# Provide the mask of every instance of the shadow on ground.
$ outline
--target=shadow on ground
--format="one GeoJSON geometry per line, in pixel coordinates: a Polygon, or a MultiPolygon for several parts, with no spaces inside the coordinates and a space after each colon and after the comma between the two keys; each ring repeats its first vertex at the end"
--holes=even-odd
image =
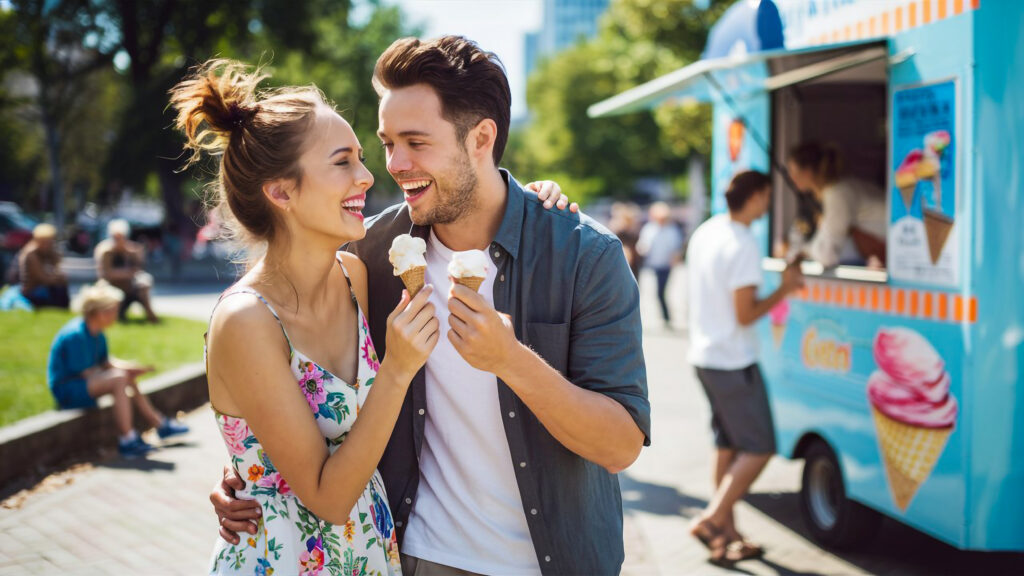
{"type": "MultiPolygon", "coordinates": [[[[882,521],[876,537],[860,551],[828,550],[832,554],[872,574],[913,574],[930,575],[934,574],[971,576],[978,575],[1024,575],[1024,554],[1020,553],[963,551],[931,537],[906,525],[886,517],[882,521]]],[[[795,493],[758,493],[747,496],[746,501],[764,514],[816,545],[806,528],[800,513],[799,495],[795,493]]],[[[779,574],[794,574],[780,570],[779,574]]]]}

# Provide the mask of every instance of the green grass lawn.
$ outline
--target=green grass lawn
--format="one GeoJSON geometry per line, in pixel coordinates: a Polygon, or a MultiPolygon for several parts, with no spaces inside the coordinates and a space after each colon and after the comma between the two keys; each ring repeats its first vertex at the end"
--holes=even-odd
{"type": "MultiPolygon", "coordinates": [[[[14,311],[0,312],[0,426],[56,407],[47,384],[46,372],[50,345],[57,332],[74,314],[64,311],[42,310],[36,312],[14,311]]],[[[154,365],[159,372],[202,360],[204,323],[191,320],[164,317],[159,325],[146,324],[131,318],[129,323],[119,323],[106,331],[110,354],[118,358],[136,360],[141,363],[154,365]]]]}

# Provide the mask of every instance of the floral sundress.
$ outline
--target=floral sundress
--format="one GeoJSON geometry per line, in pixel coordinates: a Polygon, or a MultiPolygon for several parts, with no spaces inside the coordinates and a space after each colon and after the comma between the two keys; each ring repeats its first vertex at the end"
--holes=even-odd
{"type": "MultiPolygon", "coordinates": [[[[279,575],[401,575],[396,533],[379,472],[375,471],[344,525],[333,525],[309,511],[293,493],[243,419],[214,411],[234,468],[247,485],[235,494],[241,499],[254,499],[260,502],[263,512],[256,535],[241,533],[240,544],[232,545],[218,537],[210,568],[210,574],[279,575]]],[[[281,324],[291,352],[291,369],[332,454],[342,442],[354,423],[372,385],[379,366],[366,319],[353,294],[352,298],[357,310],[359,353],[357,379],[350,384],[331,374],[294,348],[281,324]]],[[[238,293],[252,294],[262,300],[280,324],[280,319],[271,305],[255,290],[242,288],[226,293],[222,298],[238,293]]]]}

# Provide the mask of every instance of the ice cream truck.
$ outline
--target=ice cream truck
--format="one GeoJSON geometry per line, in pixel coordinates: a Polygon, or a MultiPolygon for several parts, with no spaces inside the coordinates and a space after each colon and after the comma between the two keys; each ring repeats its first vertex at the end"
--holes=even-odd
{"type": "Polygon", "coordinates": [[[798,197],[785,170],[788,151],[803,141],[829,141],[842,151],[848,176],[873,184],[885,200],[885,256],[881,266],[803,264],[807,284],[756,326],[781,456],[804,460],[800,502],[809,531],[824,544],[849,547],[871,536],[882,513],[962,549],[1024,552],[1024,296],[1024,1],[992,0],[739,0],[714,24],[702,60],[591,106],[593,120],[653,107],[713,103],[712,213],[726,210],[723,192],[734,173],[751,168],[772,173],[774,185],[771,212],[752,227],[764,250],[765,292],[775,288],[786,263],[784,249],[797,221],[798,197]]]}

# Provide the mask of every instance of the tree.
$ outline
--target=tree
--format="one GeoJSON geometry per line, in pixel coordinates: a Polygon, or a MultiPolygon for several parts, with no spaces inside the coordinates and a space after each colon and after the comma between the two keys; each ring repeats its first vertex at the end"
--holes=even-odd
{"type": "Polygon", "coordinates": [[[557,178],[576,200],[586,201],[598,196],[632,197],[634,180],[645,176],[677,174],[685,170],[687,157],[695,154],[706,156],[710,148],[710,109],[706,106],[677,107],[600,119],[589,119],[585,110],[594,103],[679,68],[700,57],[709,27],[732,1],[726,0],[713,1],[705,12],[697,8],[692,0],[614,0],[600,25],[597,37],[575,46],[542,62],[528,83],[527,95],[533,117],[527,127],[511,138],[508,160],[514,168],[528,167],[528,173],[557,178]]]}
{"type": "Polygon", "coordinates": [[[70,119],[81,110],[90,93],[86,88],[90,75],[108,66],[111,60],[109,55],[84,45],[80,39],[98,32],[94,9],[88,2],[71,0],[58,1],[32,0],[14,1],[13,12],[3,15],[3,27],[11,33],[6,42],[13,40],[13,45],[5,47],[2,59],[6,71],[19,70],[31,79],[26,95],[33,105],[23,108],[16,97],[8,102],[10,108],[36,116],[43,129],[49,179],[49,196],[59,229],[64,221],[64,159],[68,154],[62,138],[69,130],[70,119]]]}

